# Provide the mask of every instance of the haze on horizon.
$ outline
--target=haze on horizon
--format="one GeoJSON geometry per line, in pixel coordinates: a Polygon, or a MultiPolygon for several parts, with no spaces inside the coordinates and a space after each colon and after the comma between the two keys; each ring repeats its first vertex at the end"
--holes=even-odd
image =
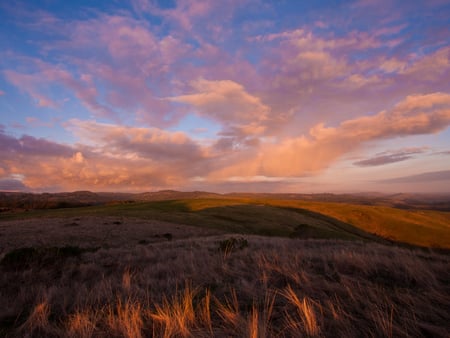
{"type": "Polygon", "coordinates": [[[450,98],[450,2],[443,0],[414,1],[376,0],[331,1],[191,0],[162,1],[152,0],[104,1],[27,1],[0,3],[0,190],[50,192],[78,190],[140,192],[166,189],[183,190],[266,192],[450,192],[450,98]]]}

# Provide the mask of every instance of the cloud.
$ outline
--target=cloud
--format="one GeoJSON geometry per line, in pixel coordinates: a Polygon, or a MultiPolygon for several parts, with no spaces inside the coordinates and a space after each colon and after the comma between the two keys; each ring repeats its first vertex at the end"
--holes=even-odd
{"type": "Polygon", "coordinates": [[[442,93],[434,93],[430,94],[425,94],[411,95],[407,97],[390,111],[382,111],[375,115],[362,117],[351,120],[345,121],[337,128],[329,127],[325,127],[320,124],[311,129],[311,135],[318,140],[324,140],[332,138],[338,138],[361,142],[370,140],[422,134],[435,133],[446,129],[450,122],[450,94],[442,93]]]}
{"type": "Polygon", "coordinates": [[[258,175],[273,176],[302,176],[317,173],[325,169],[345,154],[357,149],[367,143],[385,139],[415,135],[436,133],[445,129],[450,125],[450,105],[448,101],[450,94],[438,93],[409,96],[389,110],[383,111],[371,116],[367,116],[341,122],[337,127],[327,127],[323,124],[319,124],[310,129],[309,135],[303,135],[274,142],[261,144],[255,154],[243,153],[238,161],[211,174],[213,178],[236,176],[254,176],[258,175]]]}
{"type": "Polygon", "coordinates": [[[0,178],[0,191],[25,191],[29,188],[23,184],[23,182],[17,179],[7,178],[0,178]]]}
{"type": "MultiPolygon", "coordinates": [[[[11,43],[11,51],[2,53],[4,78],[32,99],[42,114],[56,114],[66,121],[66,128],[79,141],[71,146],[30,135],[14,137],[0,129],[2,175],[23,174],[26,185],[37,187],[46,179],[50,186],[70,187],[83,186],[140,189],[157,186],[183,184],[198,176],[218,187],[231,178],[242,177],[242,184],[256,177],[303,177],[317,174],[330,167],[345,155],[382,140],[441,132],[449,126],[450,92],[450,49],[445,43],[446,26],[439,24],[441,32],[421,20],[411,22],[409,14],[423,8],[425,16],[430,12],[427,5],[410,4],[402,6],[383,0],[383,6],[376,6],[376,1],[362,1],[351,9],[352,21],[346,16],[331,17],[329,9],[321,8],[320,22],[315,16],[312,22],[307,10],[300,21],[281,4],[268,4],[257,1],[208,1],[180,0],[169,3],[149,0],[131,0],[132,8],[112,6],[108,13],[93,10],[62,19],[42,10],[20,17],[21,29],[31,29],[36,53],[26,57],[11,43]],[[198,134],[205,120],[217,130],[198,134]],[[414,30],[425,28],[420,37],[424,43],[419,49],[414,30]],[[372,15],[357,16],[369,6],[372,15]],[[255,22],[252,13],[263,14],[255,22]],[[245,6],[244,11],[234,14],[241,6],[245,6]],[[277,20],[283,12],[286,20],[277,20]]],[[[407,149],[400,149],[359,159],[354,165],[362,167],[405,161],[419,154],[407,149]]],[[[30,128],[46,124],[30,111],[23,113],[30,128]]],[[[444,12],[433,20],[445,20],[444,12]]]]}
{"type": "Polygon", "coordinates": [[[445,170],[441,171],[427,172],[421,174],[399,177],[390,179],[380,180],[379,183],[414,183],[423,182],[428,183],[426,182],[443,181],[450,181],[450,170],[445,170]]]}
{"type": "MultiPolygon", "coordinates": [[[[374,115],[343,121],[335,127],[316,125],[308,134],[295,137],[257,138],[257,142],[250,147],[235,147],[232,151],[212,145],[203,145],[181,132],[171,132],[156,128],[130,127],[101,123],[94,121],[70,120],[66,127],[85,143],[68,146],[26,135],[17,138],[0,132],[0,141],[2,145],[0,165],[4,175],[23,175],[22,183],[31,189],[38,189],[46,186],[61,190],[87,189],[100,191],[115,190],[140,191],[171,187],[194,186],[194,177],[203,177],[201,184],[220,187],[227,182],[240,183],[253,189],[260,183],[266,187],[277,182],[286,187],[290,184],[285,177],[305,177],[319,173],[343,156],[367,143],[382,139],[437,132],[450,125],[450,102],[446,93],[433,93],[409,96],[391,108],[374,115]]],[[[372,165],[401,160],[426,150],[410,148],[381,154],[359,165],[372,165]]],[[[203,99],[196,97],[201,103],[210,101],[209,93],[203,99]]],[[[245,98],[253,102],[254,97],[238,96],[245,98]]]]}
{"type": "Polygon", "coordinates": [[[5,134],[3,130],[0,129],[0,142],[1,146],[0,153],[4,159],[9,158],[27,156],[37,156],[41,157],[52,156],[68,156],[73,153],[73,149],[69,146],[64,145],[41,138],[37,138],[28,135],[24,135],[18,138],[5,134]]]}
{"type": "Polygon", "coordinates": [[[53,30],[62,33],[58,41],[44,42],[41,48],[47,53],[55,53],[62,56],[66,62],[57,65],[34,58],[20,58],[16,55],[11,56],[19,67],[15,69],[5,69],[4,74],[12,84],[32,97],[38,107],[61,108],[64,103],[55,98],[55,88],[62,89],[73,95],[96,117],[107,118],[117,122],[122,117],[131,113],[138,115],[140,120],[152,125],[166,127],[176,122],[182,116],[172,109],[169,103],[158,98],[159,95],[164,96],[164,92],[173,91],[172,77],[168,71],[177,71],[177,67],[181,67],[181,62],[190,51],[190,45],[171,35],[156,37],[146,22],[123,15],[101,15],[88,20],[76,20],[68,22],[56,21],[53,30]]]}
{"type": "Polygon", "coordinates": [[[38,76],[35,76],[35,74],[23,74],[10,70],[5,70],[4,73],[5,77],[15,86],[32,97],[34,100],[36,105],[40,107],[49,107],[54,108],[58,107],[58,104],[50,98],[43,94],[39,89],[38,76]]]}
{"type": "Polygon", "coordinates": [[[420,78],[422,81],[427,80],[433,80],[437,77],[440,77],[445,74],[448,74],[450,70],[450,47],[444,47],[429,55],[426,55],[416,60],[410,66],[405,68],[401,73],[402,74],[413,76],[416,78],[420,78]]]}
{"type": "Polygon", "coordinates": [[[205,31],[213,33],[216,38],[220,37],[217,33],[223,33],[223,28],[231,18],[234,11],[238,6],[241,6],[249,1],[235,0],[231,0],[224,2],[209,0],[200,1],[192,0],[176,0],[175,5],[168,8],[162,8],[162,6],[157,6],[154,2],[146,0],[133,0],[132,5],[136,12],[140,14],[145,13],[151,13],[152,15],[162,17],[167,23],[171,25],[173,29],[179,32],[178,34],[187,33],[192,37],[199,39],[206,37],[205,31]]]}
{"type": "Polygon", "coordinates": [[[0,96],[2,96],[6,94],[4,91],[0,90],[0,96]]]}
{"type": "Polygon", "coordinates": [[[264,133],[265,129],[264,123],[267,121],[270,108],[261,102],[261,99],[256,96],[249,94],[241,84],[228,80],[212,81],[201,78],[191,82],[191,87],[195,90],[193,94],[182,95],[168,98],[171,101],[189,104],[195,107],[198,114],[205,117],[218,121],[225,126],[223,133],[233,136],[259,135],[264,133]]]}
{"type": "Polygon", "coordinates": [[[70,72],[53,65],[37,60],[31,60],[30,66],[35,66],[35,70],[29,74],[25,74],[10,70],[5,70],[4,73],[7,79],[18,88],[28,94],[34,99],[37,106],[51,108],[60,108],[63,102],[59,102],[51,98],[46,92],[50,92],[53,85],[59,84],[72,91],[77,98],[92,112],[98,116],[107,117],[114,117],[114,112],[110,108],[98,102],[97,97],[98,93],[96,88],[92,84],[87,81],[85,76],[81,76],[81,79],[74,78],[70,72]]]}
{"type": "MultiPolygon", "coordinates": [[[[153,143],[160,143],[153,147],[146,134],[136,135],[136,130],[131,130],[128,136],[137,138],[128,142],[118,138],[109,153],[105,144],[93,146],[77,145],[72,148],[41,139],[36,139],[26,135],[19,138],[2,134],[0,140],[1,144],[6,146],[0,149],[0,166],[2,175],[22,177],[21,182],[30,190],[40,191],[47,190],[58,191],[77,190],[82,189],[100,191],[131,191],[154,190],[170,187],[180,188],[190,177],[207,170],[208,164],[198,159],[198,152],[190,153],[190,147],[183,145],[183,140],[176,135],[168,141],[166,135],[154,135],[153,143]],[[161,152],[164,147],[170,147],[170,142],[179,142],[179,149],[174,144],[171,158],[161,152]]],[[[115,134],[110,130],[110,134],[106,134],[101,138],[102,142],[115,134]]],[[[117,130],[115,136],[120,136],[124,131],[117,130]]]]}
{"type": "Polygon", "coordinates": [[[413,155],[423,153],[427,150],[423,148],[411,148],[397,151],[393,151],[380,153],[373,157],[363,160],[358,161],[353,163],[354,165],[362,167],[379,166],[399,162],[414,158],[413,155]]]}
{"type": "Polygon", "coordinates": [[[139,158],[154,161],[174,162],[193,161],[198,161],[206,157],[206,152],[185,134],[181,132],[171,132],[155,128],[142,128],[121,126],[74,119],[69,122],[68,127],[73,133],[86,142],[90,140],[97,151],[115,156],[129,158],[139,158]]]}

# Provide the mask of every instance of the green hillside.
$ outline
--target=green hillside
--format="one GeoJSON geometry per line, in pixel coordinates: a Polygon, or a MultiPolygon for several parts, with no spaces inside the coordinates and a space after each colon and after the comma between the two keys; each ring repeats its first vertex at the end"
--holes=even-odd
{"type": "Polygon", "coordinates": [[[0,215],[0,219],[9,219],[43,217],[73,217],[87,215],[102,216],[134,217],[144,219],[152,219],[216,229],[234,233],[311,238],[366,239],[380,241],[387,240],[429,247],[450,248],[450,212],[405,210],[388,207],[340,203],[269,199],[231,198],[223,199],[213,198],[211,199],[194,199],[142,202],[134,203],[120,203],[88,207],[47,210],[40,210],[0,215]]]}

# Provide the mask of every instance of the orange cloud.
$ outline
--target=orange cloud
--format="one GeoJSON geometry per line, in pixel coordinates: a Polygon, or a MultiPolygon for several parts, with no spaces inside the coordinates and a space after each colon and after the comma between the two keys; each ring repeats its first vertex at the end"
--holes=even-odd
{"type": "Polygon", "coordinates": [[[382,139],[434,133],[444,130],[450,125],[450,94],[440,93],[409,96],[390,110],[382,111],[375,115],[362,117],[341,122],[337,127],[327,127],[323,124],[319,124],[310,129],[309,135],[285,139],[276,143],[261,143],[257,154],[249,157],[247,153],[235,163],[212,173],[210,178],[221,179],[234,176],[255,176],[259,175],[272,176],[298,176],[314,174],[326,168],[343,155],[360,147],[365,143],[382,139]]]}

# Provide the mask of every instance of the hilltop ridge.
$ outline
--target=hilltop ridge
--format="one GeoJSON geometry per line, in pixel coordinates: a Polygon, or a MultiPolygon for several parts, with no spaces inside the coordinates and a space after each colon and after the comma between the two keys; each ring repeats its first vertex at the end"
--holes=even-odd
{"type": "Polygon", "coordinates": [[[50,209],[89,206],[105,204],[115,202],[133,202],[190,199],[215,198],[262,199],[267,198],[285,200],[299,200],[323,202],[349,203],[363,205],[386,206],[401,209],[422,209],[427,210],[450,211],[450,194],[422,194],[400,193],[395,194],[367,193],[342,194],[326,193],[307,194],[303,193],[228,193],[224,194],[204,191],[188,191],[163,190],[151,192],[137,193],[103,192],[80,191],[52,193],[33,193],[0,191],[0,209],[50,209]]]}

